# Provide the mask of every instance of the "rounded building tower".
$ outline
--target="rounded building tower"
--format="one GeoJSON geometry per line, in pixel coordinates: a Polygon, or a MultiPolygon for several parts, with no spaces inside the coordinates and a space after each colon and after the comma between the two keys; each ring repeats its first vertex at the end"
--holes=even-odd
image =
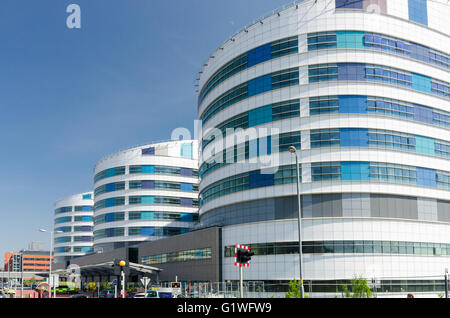
{"type": "Polygon", "coordinates": [[[232,281],[240,279],[234,264],[234,244],[249,244],[255,253],[244,279],[265,282],[267,291],[286,292],[289,280],[299,277],[296,170],[294,155],[287,151],[290,146],[296,147],[300,165],[302,216],[303,274],[306,292],[325,296],[340,292],[340,286],[357,276],[376,280],[376,292],[407,292],[436,294],[444,291],[443,275],[450,261],[450,57],[450,5],[444,0],[307,0],[288,7],[253,24],[226,41],[208,60],[200,73],[198,105],[198,116],[203,125],[200,170],[200,221],[203,226],[223,225],[223,279],[232,281]],[[264,169],[268,162],[272,162],[272,170],[264,169]]]}
{"type": "Polygon", "coordinates": [[[155,240],[188,232],[198,219],[198,150],[197,141],[172,141],[137,147],[111,155],[99,161],[95,166],[94,191],[94,251],[107,251],[118,248],[134,245],[141,242],[155,240]]]}
{"type": "Polygon", "coordinates": [[[75,257],[86,255],[92,252],[93,240],[93,192],[85,192],[87,193],[76,194],[60,200],[55,203],[54,230],[54,256],[58,262],[65,261],[75,257]]]}

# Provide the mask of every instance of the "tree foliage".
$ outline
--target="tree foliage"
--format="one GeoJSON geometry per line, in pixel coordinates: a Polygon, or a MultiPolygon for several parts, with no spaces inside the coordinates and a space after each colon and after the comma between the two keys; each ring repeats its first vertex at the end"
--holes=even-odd
{"type": "MultiPolygon", "coordinates": [[[[300,280],[297,280],[295,279],[290,281],[289,286],[288,292],[285,295],[286,298],[301,298],[301,287],[300,280]]],[[[309,297],[304,294],[304,298],[309,298],[309,297]]]]}
{"type": "Polygon", "coordinates": [[[355,276],[353,280],[352,278],[351,285],[351,292],[349,289],[347,285],[342,285],[341,288],[342,292],[342,296],[346,298],[371,298],[373,294],[373,293],[366,279],[365,279],[361,277],[357,277],[355,276]]]}

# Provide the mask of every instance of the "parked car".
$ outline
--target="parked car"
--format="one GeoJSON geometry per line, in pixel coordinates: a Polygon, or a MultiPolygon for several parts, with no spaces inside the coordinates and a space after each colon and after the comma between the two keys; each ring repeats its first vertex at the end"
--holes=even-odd
{"type": "Polygon", "coordinates": [[[137,293],[130,291],[125,291],[125,298],[134,298],[134,295],[137,293]]]}
{"type": "Polygon", "coordinates": [[[72,295],[68,298],[91,298],[87,295],[81,294],[74,294],[76,295],[72,295]]]}
{"type": "Polygon", "coordinates": [[[104,291],[100,291],[99,296],[99,298],[114,298],[114,292],[110,290],[102,290],[104,291]]]}
{"type": "Polygon", "coordinates": [[[147,298],[145,296],[147,295],[144,293],[136,293],[133,298],[147,298]]]}
{"type": "Polygon", "coordinates": [[[145,298],[160,298],[160,296],[159,291],[153,290],[150,291],[149,290],[145,296],[145,298]]]}

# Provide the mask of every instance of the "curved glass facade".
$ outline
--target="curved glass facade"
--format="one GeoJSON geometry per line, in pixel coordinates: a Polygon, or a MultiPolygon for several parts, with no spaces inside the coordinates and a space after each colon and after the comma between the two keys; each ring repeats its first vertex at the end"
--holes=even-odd
{"type": "Polygon", "coordinates": [[[154,240],[185,233],[190,230],[198,219],[198,178],[197,141],[175,141],[134,148],[109,156],[97,163],[95,168],[94,187],[95,198],[94,207],[94,250],[106,251],[118,248],[135,245],[144,241],[154,240]]]}
{"type": "Polygon", "coordinates": [[[54,219],[54,250],[56,261],[63,261],[68,260],[74,257],[82,256],[93,252],[93,193],[89,192],[71,196],[55,202],[54,219]]]}
{"type": "Polygon", "coordinates": [[[348,280],[359,274],[394,278],[407,277],[411,279],[438,274],[440,266],[449,260],[447,250],[450,243],[450,205],[448,198],[450,187],[450,54],[450,28],[442,23],[450,12],[450,5],[440,1],[410,0],[400,2],[381,0],[335,0],[331,9],[327,0],[300,2],[247,28],[225,43],[203,67],[199,80],[198,117],[204,125],[201,141],[199,222],[204,226],[223,225],[223,279],[238,280],[230,252],[235,244],[252,244],[258,256],[252,264],[251,280],[284,283],[299,277],[298,250],[296,170],[295,156],[288,151],[290,146],[295,146],[299,159],[305,260],[304,279],[312,282],[348,280]],[[273,54],[277,42],[286,54],[273,54]],[[395,265],[409,263],[408,268],[395,265]]]}

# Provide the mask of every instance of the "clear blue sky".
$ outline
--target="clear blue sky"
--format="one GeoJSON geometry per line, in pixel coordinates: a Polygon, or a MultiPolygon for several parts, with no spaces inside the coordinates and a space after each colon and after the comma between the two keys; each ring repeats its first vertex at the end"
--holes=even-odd
{"type": "Polygon", "coordinates": [[[53,205],[56,200],[76,193],[93,190],[93,167],[98,160],[111,153],[140,144],[169,139],[172,129],[179,127],[193,128],[193,121],[196,117],[196,97],[194,81],[201,66],[213,51],[234,33],[263,15],[288,2],[279,0],[40,0],[2,0],[0,4],[0,177],[0,253],[25,248],[32,241],[42,241],[49,247],[49,235],[38,232],[39,227],[53,227],[53,205]],[[82,30],[71,30],[66,27],[66,7],[72,3],[80,5],[82,12],[82,30]]]}

